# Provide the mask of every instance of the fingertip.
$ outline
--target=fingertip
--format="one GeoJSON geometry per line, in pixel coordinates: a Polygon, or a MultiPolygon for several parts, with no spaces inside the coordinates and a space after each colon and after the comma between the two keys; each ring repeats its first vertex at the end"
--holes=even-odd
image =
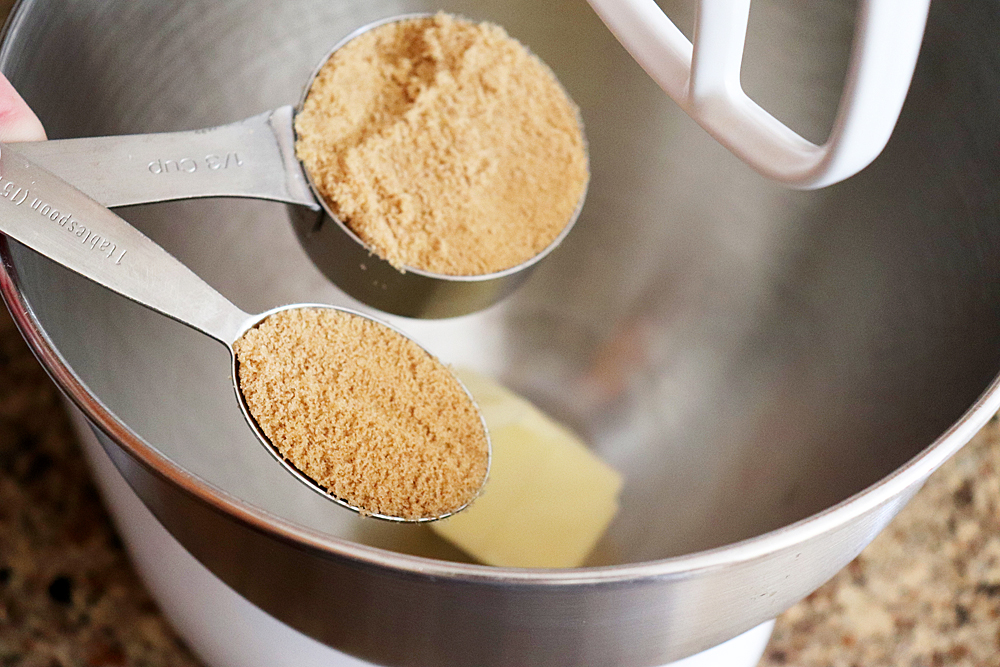
{"type": "Polygon", "coordinates": [[[10,143],[28,141],[37,141],[46,139],[46,134],[40,121],[5,77],[0,73],[0,142],[10,143]]]}

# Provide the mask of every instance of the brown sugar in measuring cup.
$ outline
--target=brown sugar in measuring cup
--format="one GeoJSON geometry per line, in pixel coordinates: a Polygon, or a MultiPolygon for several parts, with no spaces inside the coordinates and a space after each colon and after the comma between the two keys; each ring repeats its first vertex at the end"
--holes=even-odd
{"type": "Polygon", "coordinates": [[[486,478],[489,465],[489,444],[478,409],[450,371],[422,348],[385,325],[332,308],[294,308],[270,314],[233,344],[238,364],[238,382],[248,410],[269,442],[294,468],[340,500],[368,514],[414,521],[440,518],[463,508],[476,497],[486,478]]]}
{"type": "Polygon", "coordinates": [[[0,232],[97,284],[186,325],[222,343],[231,354],[233,390],[245,417],[258,441],[300,481],[323,496],[362,513],[396,521],[421,521],[442,518],[463,508],[473,499],[489,473],[490,443],[486,427],[471,396],[443,364],[401,332],[358,312],[317,304],[295,304],[252,315],[241,310],[166,251],[113,212],[4,144],[0,149],[0,173],[8,184],[30,184],[35,201],[45,201],[45,214],[10,197],[0,197],[0,232]],[[117,251],[113,257],[80,240],[57,222],[60,214],[93,238],[113,243],[117,251]]]}
{"type": "Polygon", "coordinates": [[[206,197],[248,197],[290,203],[291,224],[311,262],[346,294],[373,308],[405,317],[442,318],[469,314],[491,306],[515,290],[569,232],[582,208],[588,181],[587,151],[578,110],[548,68],[500,28],[439,15],[394,16],[360,28],[334,45],[310,78],[297,108],[286,105],[230,124],[188,131],[33,142],[18,147],[24,156],[109,207],[206,197]]]}
{"type": "Polygon", "coordinates": [[[378,255],[400,270],[418,270],[449,276],[484,275],[506,270],[527,262],[551,245],[574,219],[588,182],[588,161],[578,110],[547,66],[498,26],[440,15],[392,21],[367,30],[336,49],[315,76],[295,121],[297,154],[326,206],[378,255]]]}

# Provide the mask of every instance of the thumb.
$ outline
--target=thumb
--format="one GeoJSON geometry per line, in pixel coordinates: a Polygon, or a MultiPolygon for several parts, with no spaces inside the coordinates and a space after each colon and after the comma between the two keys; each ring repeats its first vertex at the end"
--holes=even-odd
{"type": "Polygon", "coordinates": [[[40,121],[6,78],[0,73],[0,142],[16,142],[45,140],[46,136],[44,129],[40,121]]]}

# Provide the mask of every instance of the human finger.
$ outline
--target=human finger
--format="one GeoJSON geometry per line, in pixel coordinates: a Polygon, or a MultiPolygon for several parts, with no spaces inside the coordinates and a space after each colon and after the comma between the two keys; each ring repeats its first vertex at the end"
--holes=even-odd
{"type": "Polygon", "coordinates": [[[43,126],[38,118],[8,80],[0,73],[0,142],[12,143],[16,142],[45,140],[46,136],[43,126]]]}

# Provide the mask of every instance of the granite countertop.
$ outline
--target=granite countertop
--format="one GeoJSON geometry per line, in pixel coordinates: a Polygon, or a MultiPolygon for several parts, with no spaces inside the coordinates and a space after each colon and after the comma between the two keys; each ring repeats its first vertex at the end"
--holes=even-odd
{"type": "MultiPolygon", "coordinates": [[[[57,392],[4,312],[0,316],[0,666],[46,667],[88,665],[197,666],[198,662],[167,625],[130,565],[92,483],[57,392]]],[[[1000,425],[995,418],[969,445],[937,472],[882,535],[829,583],[780,617],[761,667],[924,667],[997,666],[1000,662],[1000,434],[1000,425]]]]}
{"type": "Polygon", "coordinates": [[[1000,423],[995,416],[970,443],[935,473],[881,535],[831,581],[780,617],[761,667],[793,666],[800,667],[997,667],[1000,663],[1000,423]]]}

